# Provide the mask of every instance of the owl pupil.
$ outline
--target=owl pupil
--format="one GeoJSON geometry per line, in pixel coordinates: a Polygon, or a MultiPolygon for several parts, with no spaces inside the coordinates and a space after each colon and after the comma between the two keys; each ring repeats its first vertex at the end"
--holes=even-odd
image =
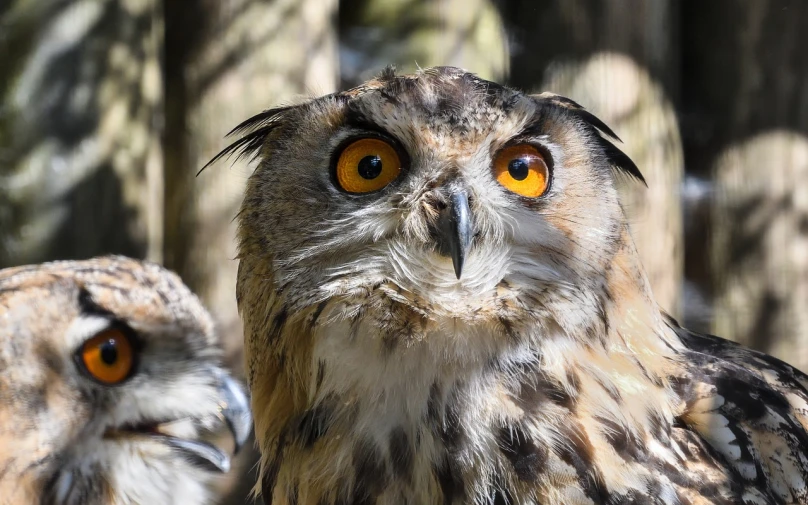
{"type": "Polygon", "coordinates": [[[358,171],[361,177],[368,180],[374,179],[380,175],[382,171],[382,161],[380,157],[375,155],[370,155],[361,159],[358,165],[358,171]]]}
{"type": "Polygon", "coordinates": [[[118,355],[116,345],[114,341],[110,340],[101,345],[100,355],[102,360],[105,364],[110,365],[114,364],[117,360],[118,355]]]}
{"type": "Polygon", "coordinates": [[[513,179],[520,181],[525,179],[528,175],[529,167],[527,162],[521,159],[515,159],[509,162],[508,169],[509,173],[513,179]]]}

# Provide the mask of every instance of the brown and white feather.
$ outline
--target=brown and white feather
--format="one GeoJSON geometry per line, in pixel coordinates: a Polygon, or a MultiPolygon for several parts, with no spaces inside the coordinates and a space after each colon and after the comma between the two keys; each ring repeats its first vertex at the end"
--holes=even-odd
{"type": "Polygon", "coordinates": [[[220,388],[222,379],[231,380],[221,364],[222,355],[211,317],[178,276],[157,265],[120,257],[108,257],[79,261],[64,261],[0,270],[0,504],[89,505],[179,504],[184,505],[211,503],[214,497],[210,484],[214,474],[192,463],[165,442],[168,436],[193,439],[222,425],[222,409],[238,407],[225,404],[220,388]],[[111,387],[89,377],[75,359],[84,341],[102,330],[123,325],[138,338],[137,362],[130,378],[111,387]],[[140,433],[140,425],[161,431],[140,433]]]}
{"type": "Polygon", "coordinates": [[[237,294],[245,331],[246,361],[262,461],[259,492],[272,505],[411,504],[781,504],[806,503],[808,402],[805,375],[772,358],[682,329],[657,307],[631,240],[614,185],[618,172],[643,180],[635,165],[614,145],[609,128],[573,101],[549,94],[530,96],[447,66],[399,76],[390,70],[357,88],[264,113],[238,127],[243,137],[222,154],[257,154],[261,163],[250,178],[239,217],[240,261],[237,294]],[[346,195],[334,186],[331,167],[342,142],[370,130],[394,139],[407,154],[407,170],[385,190],[366,196],[346,195]],[[553,165],[550,189],[538,199],[516,198],[492,177],[492,155],[516,138],[539,144],[553,165]],[[451,187],[467,192],[475,233],[459,280],[450,258],[440,253],[430,232],[451,187]]]}

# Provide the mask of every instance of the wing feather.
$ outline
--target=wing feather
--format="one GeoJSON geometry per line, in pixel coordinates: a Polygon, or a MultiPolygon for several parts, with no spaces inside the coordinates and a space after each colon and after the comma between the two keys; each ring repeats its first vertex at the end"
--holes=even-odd
{"type": "Polygon", "coordinates": [[[808,376],[795,368],[773,357],[718,337],[690,332],[672,321],[671,325],[687,348],[684,358],[688,363],[691,374],[683,391],[686,407],[680,418],[684,426],[701,437],[723,461],[732,478],[744,488],[757,488],[771,503],[808,504],[808,376]]]}

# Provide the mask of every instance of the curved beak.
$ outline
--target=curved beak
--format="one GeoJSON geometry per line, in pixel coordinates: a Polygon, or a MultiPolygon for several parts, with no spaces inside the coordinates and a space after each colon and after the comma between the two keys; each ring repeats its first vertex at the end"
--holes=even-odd
{"type": "Polygon", "coordinates": [[[461,190],[451,193],[449,203],[446,208],[442,210],[438,220],[437,229],[437,236],[439,252],[443,255],[451,257],[457,279],[461,278],[463,267],[473,235],[473,225],[470,213],[467,193],[461,190]]]}
{"type": "Polygon", "coordinates": [[[244,390],[241,385],[228,375],[224,375],[220,383],[219,388],[222,400],[221,407],[221,413],[234,439],[236,453],[241,449],[249,436],[252,426],[252,419],[249,400],[244,390]]]}
{"type": "MultiPolygon", "coordinates": [[[[241,385],[224,371],[216,370],[216,374],[219,378],[218,390],[220,398],[219,411],[224,422],[233,436],[236,454],[243,445],[249,436],[252,426],[252,420],[249,400],[241,385]]],[[[210,443],[202,440],[193,440],[171,437],[165,437],[165,442],[181,452],[194,464],[209,471],[224,473],[228,472],[230,468],[230,459],[221,449],[210,443]]]]}

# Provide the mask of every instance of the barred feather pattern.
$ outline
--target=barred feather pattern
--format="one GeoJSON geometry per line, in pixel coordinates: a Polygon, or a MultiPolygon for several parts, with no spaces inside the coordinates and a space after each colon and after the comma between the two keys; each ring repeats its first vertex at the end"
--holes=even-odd
{"type": "Polygon", "coordinates": [[[360,87],[260,117],[261,138],[258,168],[250,179],[240,214],[238,301],[245,328],[245,358],[262,461],[257,491],[272,505],[413,504],[572,504],[805,504],[808,461],[806,377],[784,363],[713,337],[697,335],[682,328],[656,305],[636,253],[614,187],[615,170],[642,180],[639,171],[613,143],[614,133],[574,102],[554,95],[526,95],[453,68],[442,67],[400,77],[390,70],[360,87]],[[379,193],[356,197],[336,190],[330,171],[340,144],[368,132],[394,139],[408,160],[400,180],[379,193]],[[553,167],[550,190],[539,199],[516,198],[492,180],[490,153],[516,140],[539,144],[553,167]],[[467,190],[475,233],[460,279],[434,243],[434,221],[450,187],[467,190]]]}

